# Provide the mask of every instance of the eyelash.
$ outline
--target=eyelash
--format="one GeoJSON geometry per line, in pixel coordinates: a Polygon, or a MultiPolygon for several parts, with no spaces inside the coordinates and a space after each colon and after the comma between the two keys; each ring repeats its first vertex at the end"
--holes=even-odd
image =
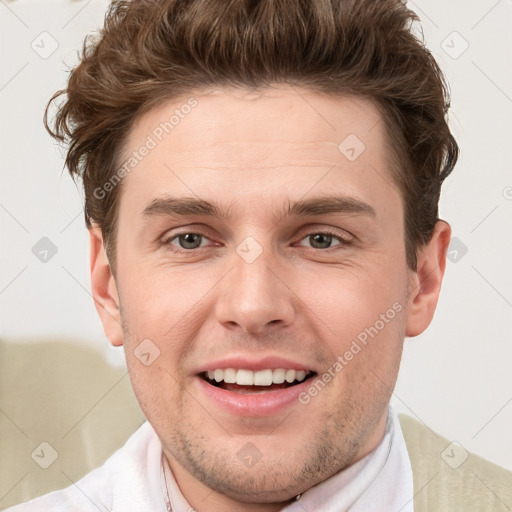
{"type": "MultiPolygon", "coordinates": [[[[198,235],[204,238],[209,239],[204,233],[192,231],[182,231],[184,232],[172,234],[173,235],[162,240],[162,245],[172,252],[177,253],[189,253],[196,252],[202,247],[198,247],[193,249],[174,248],[177,246],[172,246],[171,242],[183,235],[189,234],[198,235]]],[[[339,246],[346,246],[352,245],[353,241],[343,237],[330,230],[325,230],[321,231],[312,231],[308,233],[300,239],[301,241],[313,235],[327,235],[339,241],[339,246]]],[[[323,249],[318,249],[310,247],[305,248],[314,251],[320,251],[325,252],[338,246],[334,246],[323,249]]]]}

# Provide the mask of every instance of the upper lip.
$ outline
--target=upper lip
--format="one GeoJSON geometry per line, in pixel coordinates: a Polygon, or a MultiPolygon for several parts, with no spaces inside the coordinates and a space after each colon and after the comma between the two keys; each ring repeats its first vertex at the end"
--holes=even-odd
{"type": "Polygon", "coordinates": [[[243,355],[235,356],[237,355],[221,359],[202,364],[197,370],[198,374],[211,370],[232,368],[237,369],[245,369],[253,371],[268,369],[289,369],[310,371],[314,371],[310,366],[285,358],[276,356],[272,356],[256,359],[257,358],[252,359],[243,355]]]}

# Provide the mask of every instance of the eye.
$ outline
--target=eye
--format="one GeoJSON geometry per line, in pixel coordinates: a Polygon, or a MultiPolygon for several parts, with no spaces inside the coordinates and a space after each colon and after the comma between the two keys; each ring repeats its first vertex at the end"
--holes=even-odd
{"type": "Polygon", "coordinates": [[[320,232],[311,233],[302,239],[303,240],[307,239],[310,243],[313,249],[328,249],[332,247],[333,239],[338,242],[336,245],[348,245],[352,242],[349,239],[328,231],[320,232]]]}
{"type": "Polygon", "coordinates": [[[170,245],[176,247],[176,244],[171,243],[176,239],[178,244],[179,249],[190,250],[196,249],[201,247],[201,240],[208,240],[203,234],[197,233],[187,232],[185,233],[178,234],[163,241],[164,245],[170,245]]]}

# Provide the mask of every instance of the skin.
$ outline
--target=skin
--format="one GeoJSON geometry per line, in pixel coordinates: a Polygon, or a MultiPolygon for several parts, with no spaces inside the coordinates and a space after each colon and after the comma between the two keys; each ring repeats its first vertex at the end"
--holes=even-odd
{"type": "MultiPolygon", "coordinates": [[[[124,344],[131,381],[141,407],[162,441],[164,452],[180,488],[192,507],[200,511],[278,511],[296,496],[372,452],[383,438],[389,400],[397,377],[404,338],[422,333],[432,319],[440,290],[450,232],[449,224],[439,220],[429,243],[418,251],[418,271],[409,269],[406,262],[402,198],[390,175],[390,156],[379,112],[369,100],[351,97],[329,97],[282,85],[259,93],[223,88],[194,95],[199,104],[125,177],[119,208],[116,277],[109,266],[99,227],[90,229],[92,290],[105,333],[113,346],[124,344]],[[298,402],[280,413],[264,417],[243,417],[219,409],[198,389],[196,371],[199,366],[214,359],[242,354],[255,358],[278,355],[306,365],[321,375],[348,349],[357,335],[398,302],[402,310],[306,405],[298,402]],[[231,211],[231,220],[214,217],[152,215],[144,219],[141,212],[155,197],[165,194],[216,201],[231,211]],[[282,216],[287,202],[335,194],[351,197],[370,205],[376,215],[360,213],[332,213],[302,218],[282,216]],[[352,163],[337,148],[351,132],[366,144],[364,152],[352,163]],[[133,352],[146,337],[160,349],[160,357],[145,367],[133,352]],[[250,235],[261,245],[262,254],[249,264],[235,250],[250,235]],[[236,454],[249,441],[262,453],[259,461],[248,469],[236,454]],[[202,233],[194,249],[187,249],[176,233],[202,233]],[[328,230],[343,238],[336,238],[315,244],[314,235],[328,230]]],[[[123,157],[140,147],[154,128],[187,101],[186,97],[167,101],[140,117],[131,131],[123,157]]]]}

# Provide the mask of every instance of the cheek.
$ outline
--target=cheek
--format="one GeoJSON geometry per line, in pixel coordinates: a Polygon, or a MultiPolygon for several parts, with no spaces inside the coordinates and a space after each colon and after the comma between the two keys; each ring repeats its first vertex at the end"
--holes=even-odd
{"type": "MultiPolygon", "coordinates": [[[[177,339],[181,336],[187,336],[187,330],[190,325],[189,317],[197,314],[198,306],[208,289],[212,287],[214,283],[209,281],[209,276],[202,272],[187,272],[180,269],[141,267],[137,279],[127,279],[121,296],[122,312],[129,331],[140,339],[148,338],[156,340],[163,339],[177,339]]],[[[136,269],[128,271],[137,273],[136,269]]]]}
{"type": "Polygon", "coordinates": [[[377,323],[377,328],[382,331],[382,322],[386,323],[386,331],[389,324],[396,324],[395,317],[402,317],[398,313],[406,308],[405,300],[407,285],[406,276],[392,276],[391,272],[386,269],[380,268],[371,272],[366,269],[356,268],[345,268],[341,269],[331,269],[322,276],[317,273],[314,279],[301,278],[301,285],[298,293],[304,303],[325,325],[330,337],[346,340],[354,338],[361,332],[377,323]],[[314,282],[315,286],[310,285],[314,282]]]}
{"type": "MultiPolygon", "coordinates": [[[[307,305],[321,321],[315,320],[316,324],[322,329],[327,357],[327,380],[334,374],[332,393],[344,401],[352,403],[354,407],[377,408],[387,400],[396,380],[399,366],[405,332],[407,279],[405,275],[393,275],[390,270],[377,266],[373,272],[353,268],[338,270],[336,275],[322,281],[321,292],[313,293],[309,292],[307,305]]],[[[306,286],[303,293],[308,293],[306,286]]]]}
{"type": "Polygon", "coordinates": [[[175,367],[170,365],[164,352],[160,353],[146,344],[141,352],[137,347],[134,351],[126,352],[127,365],[132,386],[138,402],[147,419],[155,425],[165,423],[170,419],[178,419],[179,415],[180,401],[182,397],[179,391],[178,378],[175,367]]]}
{"type": "Polygon", "coordinates": [[[383,408],[384,404],[388,403],[395,385],[400,363],[404,336],[405,320],[404,309],[397,314],[393,308],[389,308],[383,313],[387,323],[380,318],[375,322],[373,314],[363,318],[352,318],[343,325],[339,325],[342,335],[338,338],[332,340],[330,348],[333,362],[327,372],[334,375],[332,382],[331,395],[335,401],[341,402],[342,406],[359,411],[361,417],[371,417],[383,408]]]}

